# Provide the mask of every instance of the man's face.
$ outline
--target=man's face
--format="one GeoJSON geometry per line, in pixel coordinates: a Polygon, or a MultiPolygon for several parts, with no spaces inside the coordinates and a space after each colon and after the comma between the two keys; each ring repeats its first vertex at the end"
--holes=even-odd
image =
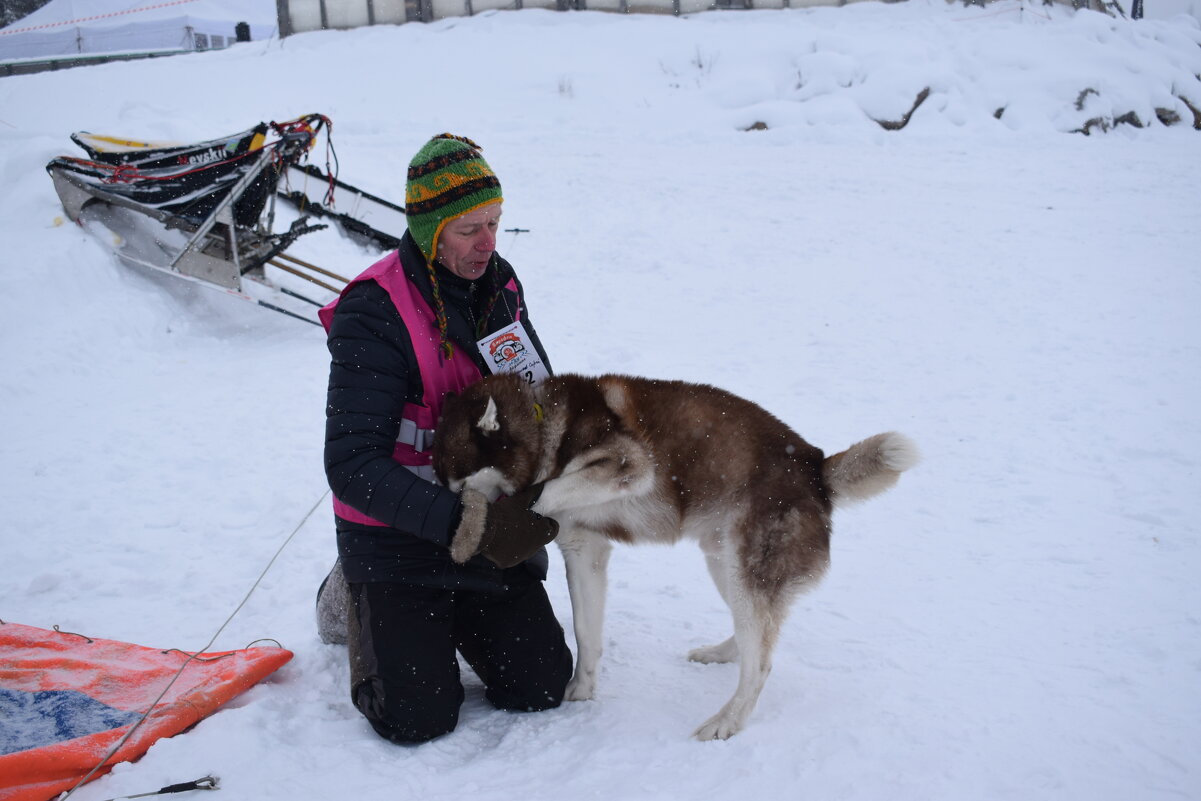
{"type": "Polygon", "coordinates": [[[455,275],[470,280],[478,279],[485,272],[496,246],[496,236],[502,211],[502,201],[495,201],[452,220],[445,225],[439,235],[437,247],[437,260],[455,275]]]}

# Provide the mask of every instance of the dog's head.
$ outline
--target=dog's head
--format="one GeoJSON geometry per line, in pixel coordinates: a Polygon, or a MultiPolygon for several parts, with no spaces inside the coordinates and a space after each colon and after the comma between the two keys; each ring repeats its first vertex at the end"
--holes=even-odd
{"type": "Polygon", "coordinates": [[[541,432],[532,390],[526,382],[515,376],[499,375],[483,379],[459,394],[451,393],[445,397],[433,444],[433,468],[440,481],[457,493],[467,486],[481,492],[493,500],[500,494],[512,494],[534,483],[538,469],[541,447],[541,432]]]}

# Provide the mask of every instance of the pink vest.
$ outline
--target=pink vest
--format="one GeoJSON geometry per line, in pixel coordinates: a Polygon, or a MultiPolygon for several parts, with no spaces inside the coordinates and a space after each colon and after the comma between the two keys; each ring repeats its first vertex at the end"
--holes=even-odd
{"type": "MultiPolygon", "coordinates": [[[[430,442],[420,432],[432,432],[438,419],[443,399],[450,392],[460,392],[482,377],[469,355],[458,352],[455,358],[444,360],[439,352],[439,331],[435,314],[419,291],[407,279],[397,251],[393,252],[374,264],[348,284],[342,294],[359,282],[373,280],[386,290],[399,313],[410,336],[423,388],[422,405],[406,404],[402,411],[403,424],[392,454],[393,459],[428,480],[432,480],[430,442]],[[424,441],[421,449],[415,446],[414,427],[417,434],[416,441],[424,441]]],[[[353,523],[380,526],[388,525],[366,515],[333,498],[335,515],[353,523]]],[[[318,316],[327,332],[341,296],[320,310],[318,316]]],[[[510,283],[509,289],[516,289],[515,283],[510,283]]]]}

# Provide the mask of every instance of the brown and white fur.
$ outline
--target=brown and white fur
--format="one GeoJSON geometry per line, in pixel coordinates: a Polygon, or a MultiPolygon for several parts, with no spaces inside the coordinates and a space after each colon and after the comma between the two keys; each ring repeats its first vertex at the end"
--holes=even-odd
{"type": "Polygon", "coordinates": [[[441,480],[454,491],[479,492],[491,500],[541,481],[546,484],[534,510],[560,521],[558,543],[564,555],[578,651],[575,673],[566,691],[569,701],[593,697],[601,648],[607,565],[613,542],[674,542],[686,537],[698,541],[718,591],[732,611],[734,634],[724,642],[691,651],[689,659],[703,663],[740,661],[739,683],[731,699],[694,733],[701,740],[729,738],[744,727],[770,672],[772,651],[792,598],[818,581],[828,567],[831,508],[874,496],[890,487],[918,458],[913,442],[898,433],[878,434],[828,457],[758,405],[712,386],[611,375],[594,378],[566,374],[551,378],[534,388],[515,376],[489,377],[446,399],[434,444],[434,469],[441,480]]]}

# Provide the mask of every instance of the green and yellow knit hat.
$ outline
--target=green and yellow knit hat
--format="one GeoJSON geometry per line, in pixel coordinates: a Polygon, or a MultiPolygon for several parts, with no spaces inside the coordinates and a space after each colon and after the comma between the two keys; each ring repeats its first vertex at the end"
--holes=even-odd
{"type": "Polygon", "coordinates": [[[408,228],[428,262],[432,265],[436,256],[438,236],[447,222],[484,205],[503,199],[499,180],[480,153],[480,147],[469,139],[444,133],[430,139],[412,159],[408,169],[405,206],[408,228]]]}

